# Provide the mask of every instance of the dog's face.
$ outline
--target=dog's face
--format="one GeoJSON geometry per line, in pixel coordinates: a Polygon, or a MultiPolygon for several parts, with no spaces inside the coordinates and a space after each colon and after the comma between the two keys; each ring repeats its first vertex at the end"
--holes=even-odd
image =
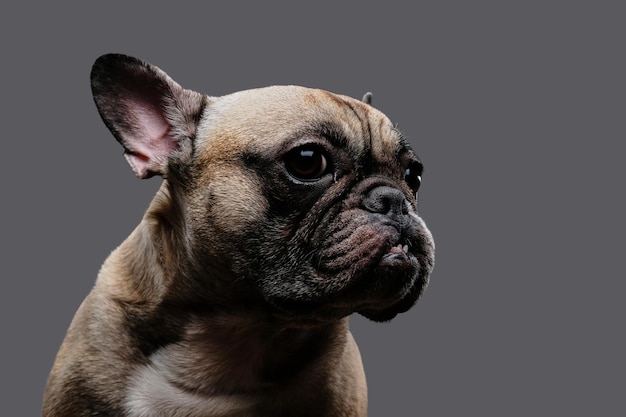
{"type": "Polygon", "coordinates": [[[301,87],[287,86],[248,90],[215,99],[182,89],[158,69],[129,57],[110,55],[101,58],[94,66],[92,78],[95,99],[103,119],[126,150],[128,160],[138,176],[162,175],[169,181],[171,205],[176,205],[175,233],[180,234],[180,262],[190,286],[202,286],[202,280],[221,280],[205,285],[212,288],[246,288],[240,294],[256,293],[274,314],[291,320],[316,321],[334,319],[358,312],[373,320],[387,320],[411,308],[425,287],[434,262],[433,238],[416,211],[416,194],[421,182],[422,163],[386,116],[368,104],[347,97],[301,87]]]}

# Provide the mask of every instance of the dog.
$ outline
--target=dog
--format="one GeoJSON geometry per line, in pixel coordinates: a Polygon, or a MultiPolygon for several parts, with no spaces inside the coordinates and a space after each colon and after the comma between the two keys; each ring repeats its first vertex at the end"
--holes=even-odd
{"type": "Polygon", "coordinates": [[[164,180],[139,225],[102,265],[94,288],[79,307],[58,353],[44,391],[43,417],[107,416],[146,417],[270,416],[366,416],[367,388],[360,354],[348,326],[348,316],[355,312],[375,321],[387,321],[412,307],[427,285],[434,263],[434,239],[417,212],[416,198],[422,175],[423,165],[402,135],[384,114],[372,107],[369,93],[361,100],[300,86],[274,86],[213,97],[182,88],[159,68],[127,55],[109,54],[96,59],[90,76],[94,100],[104,123],[124,148],[124,155],[138,178],[160,175],[164,180]]]}

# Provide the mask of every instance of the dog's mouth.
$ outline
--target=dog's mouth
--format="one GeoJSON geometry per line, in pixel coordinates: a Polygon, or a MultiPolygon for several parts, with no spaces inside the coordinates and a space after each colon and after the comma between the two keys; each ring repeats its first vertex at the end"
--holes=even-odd
{"type": "Polygon", "coordinates": [[[362,273],[374,288],[378,287],[386,289],[393,293],[394,289],[400,293],[403,293],[407,286],[412,284],[420,268],[419,265],[417,245],[412,241],[407,238],[402,237],[397,240],[383,246],[381,253],[373,256],[372,263],[369,269],[362,272],[362,273]]]}
{"type": "Polygon", "coordinates": [[[268,279],[261,288],[265,298],[282,314],[300,319],[311,318],[325,319],[340,317],[357,312],[375,320],[387,320],[399,312],[406,311],[415,302],[425,285],[432,265],[429,232],[416,216],[395,219],[358,210],[345,210],[330,221],[318,222],[309,241],[301,241],[299,250],[290,252],[300,257],[288,259],[284,262],[280,279],[268,279]]]}
{"type": "Polygon", "coordinates": [[[395,246],[393,246],[389,249],[387,253],[382,256],[380,263],[381,266],[388,266],[392,267],[397,266],[401,266],[405,265],[410,262],[410,258],[415,256],[409,252],[409,245],[400,243],[395,246]]]}
{"type": "Polygon", "coordinates": [[[334,243],[317,253],[320,257],[316,264],[318,273],[322,276],[331,293],[347,293],[350,298],[368,294],[382,293],[386,294],[383,298],[390,296],[401,296],[407,287],[411,285],[419,271],[419,250],[416,237],[407,236],[395,227],[387,225],[371,224],[360,228],[348,239],[334,243]]]}
{"type": "MultiPolygon", "coordinates": [[[[301,320],[325,321],[357,312],[375,320],[387,320],[400,311],[394,307],[405,299],[412,298],[415,291],[415,299],[421,290],[414,291],[415,285],[422,287],[424,261],[417,237],[404,237],[396,228],[374,227],[371,239],[362,239],[334,242],[323,248],[312,257],[308,273],[302,275],[295,281],[283,286],[279,293],[273,285],[267,299],[277,308],[277,313],[280,317],[301,320]]],[[[403,310],[407,309],[414,303],[412,299],[403,310]]]]}

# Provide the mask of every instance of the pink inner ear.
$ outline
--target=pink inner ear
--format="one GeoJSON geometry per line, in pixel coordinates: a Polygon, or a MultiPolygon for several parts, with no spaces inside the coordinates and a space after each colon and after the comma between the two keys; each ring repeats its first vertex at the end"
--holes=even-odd
{"type": "Polygon", "coordinates": [[[137,176],[144,178],[157,174],[165,174],[168,159],[170,155],[177,147],[176,141],[170,134],[170,127],[160,109],[141,100],[125,100],[126,108],[132,109],[135,120],[133,131],[126,136],[124,146],[128,149],[127,158],[137,176]]]}

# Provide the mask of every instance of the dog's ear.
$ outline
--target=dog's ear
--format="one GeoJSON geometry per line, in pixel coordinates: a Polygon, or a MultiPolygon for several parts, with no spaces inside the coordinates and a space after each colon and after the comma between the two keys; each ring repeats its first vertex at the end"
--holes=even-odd
{"type": "Polygon", "coordinates": [[[95,102],[102,119],[118,141],[122,144],[125,150],[125,156],[136,175],[141,178],[146,178],[156,175],[166,176],[170,159],[175,156],[181,157],[191,152],[192,147],[191,142],[195,137],[197,126],[208,98],[200,93],[184,89],[158,68],[133,57],[117,54],[106,54],[97,59],[91,71],[91,86],[95,102]]]}

